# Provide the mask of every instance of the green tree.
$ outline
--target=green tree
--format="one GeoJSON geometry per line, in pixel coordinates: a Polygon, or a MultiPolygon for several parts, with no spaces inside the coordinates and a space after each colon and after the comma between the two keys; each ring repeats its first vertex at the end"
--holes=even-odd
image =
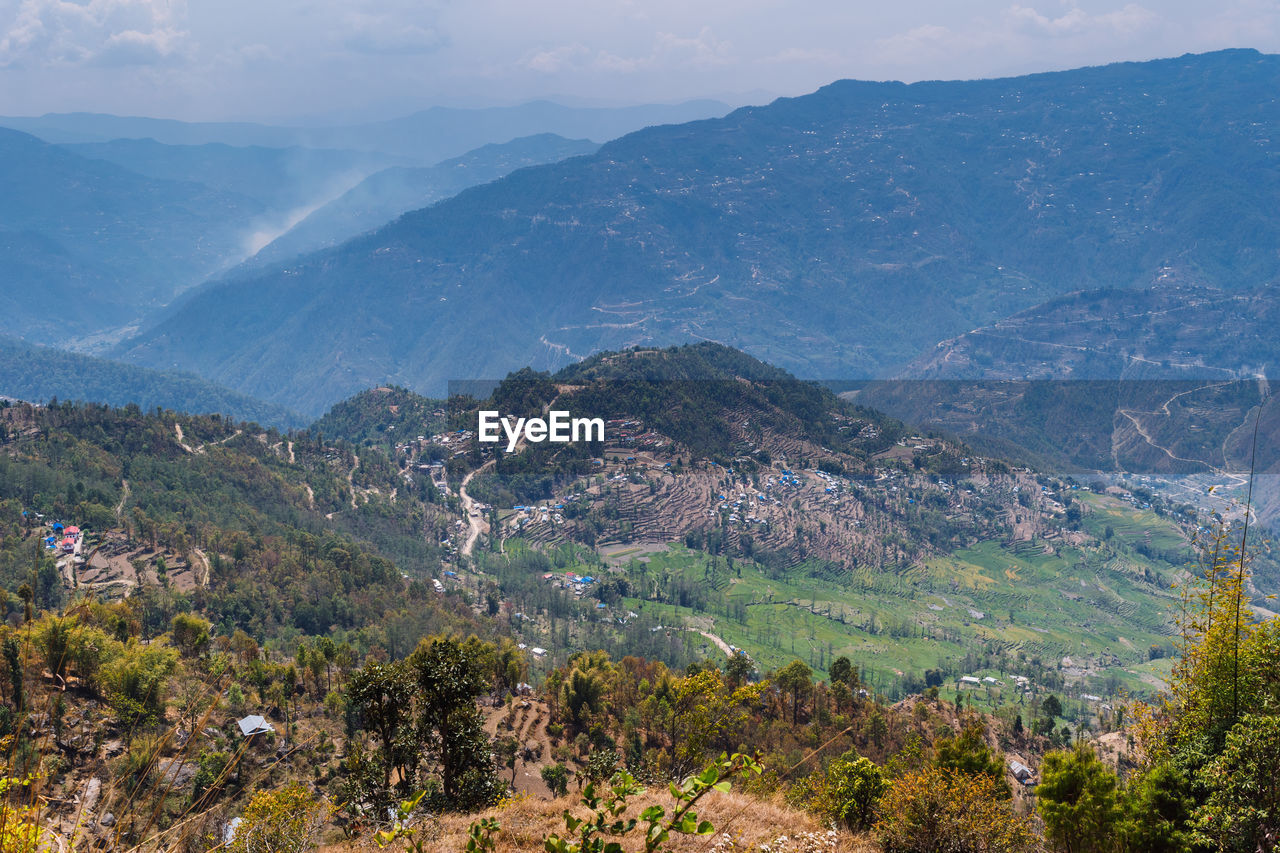
{"type": "Polygon", "coordinates": [[[556,764],[542,767],[540,773],[541,777],[554,796],[563,796],[567,793],[568,769],[561,763],[557,762],[556,764]]]}
{"type": "Polygon", "coordinates": [[[1079,743],[1074,750],[1052,752],[1045,756],[1041,782],[1037,788],[1037,808],[1044,822],[1047,839],[1065,853],[1102,853],[1114,849],[1121,813],[1116,776],[1100,761],[1090,745],[1079,743]]]}
{"type": "Polygon", "coordinates": [[[413,701],[416,691],[415,676],[403,662],[387,663],[371,662],[351,676],[348,685],[348,698],[357,715],[360,728],[375,734],[378,738],[381,758],[379,765],[382,775],[382,790],[389,790],[392,771],[398,772],[401,785],[407,790],[413,785],[421,751],[413,716],[413,701]]]}
{"type": "Polygon", "coordinates": [[[1220,851],[1267,852],[1280,848],[1280,716],[1247,715],[1227,734],[1225,749],[1204,770],[1200,777],[1210,790],[1207,801],[1195,814],[1196,835],[1220,851]]]}
{"type": "Polygon", "coordinates": [[[163,718],[167,702],[167,680],[177,667],[178,654],[161,638],[145,645],[131,642],[119,656],[104,667],[103,680],[108,701],[127,735],[131,738],[137,728],[156,723],[163,718]]]}
{"type": "Polygon", "coordinates": [[[856,690],[860,685],[860,678],[857,671],[848,657],[840,656],[833,661],[829,670],[831,682],[844,684],[852,690],[856,690]]]}
{"type": "Polygon", "coordinates": [[[417,677],[418,697],[418,733],[422,744],[435,755],[439,766],[443,803],[446,807],[468,809],[483,806],[495,800],[499,793],[499,784],[490,759],[490,742],[484,731],[480,714],[474,699],[488,690],[490,685],[475,657],[467,654],[462,643],[452,637],[422,641],[410,661],[417,677]]]}
{"type": "Polygon", "coordinates": [[[1011,796],[1002,761],[993,752],[983,738],[984,733],[981,724],[971,723],[956,737],[939,739],[935,745],[934,764],[940,768],[970,775],[986,775],[997,786],[1005,792],[1005,796],[1011,796]]]}
{"type": "Polygon", "coordinates": [[[1189,791],[1188,781],[1179,768],[1168,761],[1153,766],[1131,781],[1124,793],[1125,817],[1123,827],[1125,849],[1137,853],[1179,853],[1191,847],[1191,834],[1188,829],[1194,803],[1189,791]]]}
{"type": "Polygon", "coordinates": [[[808,694],[812,688],[812,670],[804,662],[797,659],[788,664],[775,673],[774,680],[781,690],[790,695],[792,710],[792,726],[798,724],[798,713],[802,698],[808,694]]]}
{"type": "Polygon", "coordinates": [[[600,709],[608,678],[613,669],[605,652],[575,654],[569,661],[570,668],[555,693],[559,706],[566,715],[569,723],[579,730],[585,729],[591,715],[600,709]]]}
{"type": "Polygon", "coordinates": [[[881,769],[868,759],[851,753],[831,763],[813,794],[810,808],[828,819],[838,821],[854,832],[863,832],[871,829],[875,821],[876,810],[888,786],[881,769]]]}
{"type": "Polygon", "coordinates": [[[208,647],[212,626],[209,621],[197,615],[185,613],[180,613],[175,615],[171,621],[171,634],[175,645],[184,657],[195,657],[201,655],[208,647]]]}
{"type": "Polygon", "coordinates": [[[737,650],[728,659],[726,665],[726,675],[729,681],[735,688],[747,683],[751,678],[754,671],[754,665],[749,657],[742,650],[737,650]]]}

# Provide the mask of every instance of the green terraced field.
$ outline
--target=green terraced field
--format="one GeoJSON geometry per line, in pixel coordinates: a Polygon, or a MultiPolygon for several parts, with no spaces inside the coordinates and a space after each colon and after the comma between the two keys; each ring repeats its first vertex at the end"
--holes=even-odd
{"type": "MultiPolygon", "coordinates": [[[[925,561],[897,574],[853,571],[839,575],[803,564],[779,573],[749,560],[715,557],[674,544],[638,555],[612,553],[606,570],[589,549],[565,545],[552,554],[557,570],[626,578],[630,594],[605,612],[613,615],[630,609],[670,629],[708,633],[748,653],[763,672],[800,658],[822,675],[835,657],[848,656],[876,688],[892,694],[933,667],[946,671],[943,690],[955,690],[960,675],[990,676],[1003,682],[972,691],[974,701],[994,707],[1018,700],[1007,674],[1028,674],[1036,683],[1067,684],[1066,693],[1086,692],[1113,698],[1117,693],[1151,694],[1167,673],[1167,660],[1150,658],[1151,647],[1167,651],[1171,645],[1175,596],[1170,588],[1182,567],[1138,552],[1138,541],[1168,553],[1186,550],[1186,540],[1171,522],[1111,498],[1087,494],[1086,530],[1113,528],[1113,539],[1080,546],[1061,542],[986,542],[925,561]]],[[[707,638],[702,649],[709,658],[723,653],[707,638]]],[[[509,553],[520,553],[523,543],[507,542],[509,553]]],[[[594,600],[584,596],[584,612],[595,611],[594,600]]]]}

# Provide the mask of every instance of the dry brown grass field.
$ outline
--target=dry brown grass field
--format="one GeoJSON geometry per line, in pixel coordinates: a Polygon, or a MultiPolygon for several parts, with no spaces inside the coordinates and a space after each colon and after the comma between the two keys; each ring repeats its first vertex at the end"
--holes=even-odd
{"type": "MultiPolygon", "coordinates": [[[[779,798],[761,799],[740,792],[711,793],[698,803],[699,816],[712,822],[717,829],[713,836],[674,836],[664,849],[673,853],[750,853],[766,846],[774,853],[877,853],[881,848],[868,837],[827,830],[812,815],[791,808],[779,798]]],[[[495,837],[496,853],[542,853],[544,837],[553,832],[564,833],[563,812],[567,809],[580,818],[588,814],[575,793],[552,800],[521,796],[478,815],[449,815],[420,824],[421,837],[429,841],[425,849],[447,853],[460,853],[466,848],[468,829],[473,821],[487,817],[496,818],[502,827],[495,837]]],[[[670,810],[673,801],[662,785],[656,785],[632,801],[628,815],[637,815],[645,808],[656,803],[670,810]]],[[[356,841],[319,847],[319,853],[370,853],[379,849],[372,837],[356,841]]],[[[624,842],[625,849],[643,849],[642,829],[636,829],[624,842]]]]}

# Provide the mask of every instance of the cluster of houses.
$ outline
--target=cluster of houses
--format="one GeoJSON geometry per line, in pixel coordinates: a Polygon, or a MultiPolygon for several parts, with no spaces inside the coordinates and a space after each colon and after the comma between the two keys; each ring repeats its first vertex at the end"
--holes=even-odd
{"type": "Polygon", "coordinates": [[[611,444],[646,450],[658,450],[665,446],[668,441],[658,433],[646,429],[641,421],[636,420],[614,419],[606,421],[606,433],[611,444]]]}
{"type": "Polygon", "coordinates": [[[77,545],[82,535],[81,529],[74,525],[65,525],[61,522],[55,522],[49,527],[50,533],[45,536],[43,540],[46,550],[70,554],[74,553],[77,545]]]}
{"type": "Polygon", "coordinates": [[[596,583],[597,579],[592,576],[581,576],[569,569],[562,575],[555,573],[547,573],[543,575],[543,580],[551,584],[555,587],[572,591],[574,595],[580,597],[588,590],[590,586],[596,583]]]}
{"type": "Polygon", "coordinates": [[[554,525],[562,525],[566,522],[562,514],[566,504],[562,502],[555,502],[535,505],[514,505],[511,510],[519,516],[512,522],[518,531],[527,525],[536,522],[550,523],[554,525]]]}
{"type": "MultiPolygon", "coordinates": [[[[748,527],[754,525],[765,527],[770,521],[760,515],[763,510],[783,506],[788,492],[797,493],[812,482],[789,469],[782,469],[779,474],[767,476],[762,480],[759,488],[738,488],[737,492],[721,493],[714,496],[714,505],[707,509],[707,514],[713,517],[725,512],[729,523],[748,527]]],[[[817,479],[825,495],[830,498],[834,507],[842,496],[853,491],[853,487],[847,480],[817,469],[809,469],[802,473],[817,479]]],[[[727,469],[729,474],[733,474],[733,469],[727,469]]],[[[860,525],[860,521],[855,520],[854,525],[860,525]]]]}

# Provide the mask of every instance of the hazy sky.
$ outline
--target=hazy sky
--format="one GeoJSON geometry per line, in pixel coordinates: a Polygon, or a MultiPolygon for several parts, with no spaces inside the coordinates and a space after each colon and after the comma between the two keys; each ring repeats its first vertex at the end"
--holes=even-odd
{"type": "Polygon", "coordinates": [[[543,97],[610,103],[669,102],[707,96],[758,102],[770,94],[799,94],[841,77],[907,80],[996,76],[1239,46],[1280,53],[1280,0],[1148,0],[1130,3],[1080,0],[876,0],[451,0],[0,0],[0,114],[21,115],[83,110],[201,119],[266,119],[312,115],[387,117],[434,104],[502,104],[543,97]]]}

